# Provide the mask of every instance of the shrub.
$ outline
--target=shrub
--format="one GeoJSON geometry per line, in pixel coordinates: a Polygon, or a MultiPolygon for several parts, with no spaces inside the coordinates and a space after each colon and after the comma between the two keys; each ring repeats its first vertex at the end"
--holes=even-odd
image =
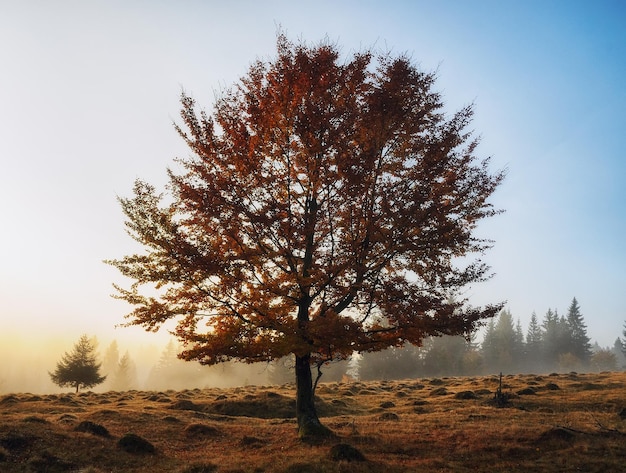
{"type": "Polygon", "coordinates": [[[189,437],[194,437],[203,436],[201,437],[210,436],[217,436],[222,433],[215,427],[203,424],[195,423],[188,425],[185,429],[185,434],[189,437]]]}
{"type": "Polygon", "coordinates": [[[469,390],[467,391],[462,391],[455,394],[455,399],[465,400],[476,399],[477,399],[477,396],[473,391],[469,390]]]}
{"type": "Polygon", "coordinates": [[[399,416],[396,414],[392,412],[385,412],[379,416],[380,420],[385,421],[397,421],[399,420],[399,416]]]}
{"type": "Polygon", "coordinates": [[[103,426],[99,424],[89,421],[83,421],[76,426],[74,430],[80,432],[85,432],[104,437],[109,437],[110,435],[107,429],[103,426]]]}
{"type": "Polygon", "coordinates": [[[349,461],[347,462],[356,461],[366,461],[365,457],[359,450],[352,446],[348,444],[335,444],[331,449],[329,453],[330,458],[335,461],[349,461]]]}
{"type": "Polygon", "coordinates": [[[155,454],[155,447],[150,442],[143,438],[133,433],[128,433],[119,439],[117,443],[118,447],[125,451],[129,453],[138,454],[155,454]]]}

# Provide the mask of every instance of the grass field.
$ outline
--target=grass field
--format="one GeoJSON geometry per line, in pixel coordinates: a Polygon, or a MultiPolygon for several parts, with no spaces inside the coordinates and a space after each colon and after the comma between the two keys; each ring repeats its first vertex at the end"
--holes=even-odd
{"type": "Polygon", "coordinates": [[[321,420],[337,434],[337,438],[321,442],[307,442],[297,439],[294,412],[294,389],[292,385],[156,392],[139,391],[50,395],[11,394],[0,397],[0,472],[16,472],[150,472],[204,473],[211,472],[387,472],[557,472],[570,471],[599,472],[626,472],[626,373],[525,375],[503,376],[501,400],[509,400],[503,408],[493,404],[500,380],[496,376],[321,384],[317,391],[321,420]]]}

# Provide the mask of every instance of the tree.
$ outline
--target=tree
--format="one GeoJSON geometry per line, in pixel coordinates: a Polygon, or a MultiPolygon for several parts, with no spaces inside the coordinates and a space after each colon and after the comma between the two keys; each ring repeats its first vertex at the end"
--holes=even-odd
{"type": "Polygon", "coordinates": [[[71,353],[65,353],[60,362],[58,362],[54,373],[49,373],[52,381],[60,387],[71,386],[75,387],[78,393],[80,387],[90,388],[103,382],[107,376],[101,376],[99,372],[101,364],[97,363],[95,351],[96,349],[95,342],[89,339],[86,335],[82,335],[77,343],[75,344],[71,353]]]}
{"type": "Polygon", "coordinates": [[[186,389],[198,387],[203,385],[206,372],[200,366],[187,364],[182,361],[178,358],[178,352],[180,348],[174,339],[170,339],[161,354],[157,362],[152,368],[149,373],[146,382],[146,386],[150,389],[156,390],[175,389],[186,389]]]}
{"type": "Polygon", "coordinates": [[[419,348],[410,344],[406,344],[401,347],[391,347],[382,351],[363,353],[359,372],[361,380],[389,380],[411,378],[418,376],[420,367],[419,348]]]}
{"type": "Polygon", "coordinates": [[[546,314],[542,323],[543,332],[542,336],[543,344],[543,351],[544,359],[548,367],[554,368],[559,366],[559,360],[560,356],[568,353],[570,345],[570,338],[569,327],[565,318],[559,316],[557,310],[548,309],[546,314]]]}
{"type": "Polygon", "coordinates": [[[481,350],[485,365],[487,370],[498,369],[498,345],[496,339],[495,322],[493,318],[489,320],[487,325],[481,346],[481,350]]]}
{"type": "Polygon", "coordinates": [[[113,389],[117,389],[110,386],[113,381],[113,376],[117,369],[120,358],[119,348],[116,340],[113,340],[106,349],[102,358],[102,362],[101,369],[104,374],[107,375],[107,379],[105,383],[105,387],[113,389]]]}
{"type": "Polygon", "coordinates": [[[118,391],[124,391],[136,387],[137,383],[137,373],[135,364],[130,357],[130,356],[127,350],[124,355],[120,358],[114,371],[111,383],[111,389],[118,391]]]}
{"type": "Polygon", "coordinates": [[[280,34],[274,61],[256,61],[237,85],[218,98],[212,115],[196,110],[195,100],[182,93],[182,124],[175,127],[192,151],[191,157],[178,160],[179,172],[170,171],[167,196],[141,180],[135,182],[133,197],[120,199],[129,232],[147,251],[109,262],[134,281],[130,288],[117,287],[119,297],[136,306],[127,323],[155,330],[168,319],[178,320],[176,334],[185,345],[180,357],[209,365],[235,358],[249,362],[274,360],[290,354],[295,355],[296,411],[300,436],[330,434],[320,422],[315,409],[312,368],[334,360],[347,360],[353,352],[374,351],[411,342],[417,345],[428,335],[468,333],[501,308],[501,303],[472,309],[465,299],[449,302],[463,287],[489,278],[489,268],[477,258],[493,243],[473,235],[478,222],[499,212],[487,201],[503,179],[504,172],[490,173],[487,161],[475,157],[478,142],[467,129],[474,111],[470,105],[449,117],[444,114],[441,96],[432,90],[436,76],[419,71],[407,58],[361,52],[342,64],[337,47],[326,43],[313,46],[292,43],[280,34]],[[140,290],[144,284],[158,288],[147,296],[140,290]]]}
{"type": "Polygon", "coordinates": [[[617,357],[610,349],[606,348],[602,348],[594,352],[591,356],[590,363],[591,368],[595,371],[615,371],[617,368],[617,357]]]}
{"type": "Polygon", "coordinates": [[[580,307],[575,297],[573,299],[568,310],[567,318],[567,322],[571,339],[571,343],[570,352],[585,364],[589,363],[592,353],[591,348],[590,339],[587,335],[587,328],[580,311],[580,307]]]}
{"type": "Polygon", "coordinates": [[[626,348],[620,337],[617,337],[612,348],[612,352],[613,352],[616,358],[617,368],[622,370],[626,368],[626,348]]]}
{"type": "Polygon", "coordinates": [[[504,309],[500,313],[493,329],[490,328],[483,342],[483,349],[488,351],[485,355],[486,359],[493,363],[490,367],[496,371],[512,373],[516,372],[523,349],[523,334],[520,333],[521,327],[515,328],[513,316],[509,310],[504,309]]]}
{"type": "Polygon", "coordinates": [[[293,382],[294,376],[294,370],[295,358],[292,356],[286,356],[276,360],[271,361],[268,365],[268,374],[270,383],[281,385],[293,382]]]}
{"type": "Polygon", "coordinates": [[[423,356],[423,371],[425,376],[455,376],[473,374],[477,374],[481,368],[482,360],[477,351],[474,343],[463,337],[457,336],[445,336],[441,337],[433,337],[428,341],[427,350],[423,356]]]}
{"type": "Polygon", "coordinates": [[[624,337],[624,339],[623,340],[618,338],[618,339],[620,342],[622,350],[621,350],[623,355],[626,357],[626,322],[624,323],[624,327],[622,333],[622,334],[624,337]]]}
{"type": "Polygon", "coordinates": [[[119,362],[120,357],[119,348],[116,340],[113,340],[109,345],[105,351],[102,360],[102,368],[105,374],[109,374],[114,372],[119,362]]]}
{"type": "Polygon", "coordinates": [[[543,338],[541,327],[538,322],[538,318],[534,310],[531,317],[526,336],[525,355],[525,368],[528,369],[534,370],[538,368],[542,356],[543,338]]]}

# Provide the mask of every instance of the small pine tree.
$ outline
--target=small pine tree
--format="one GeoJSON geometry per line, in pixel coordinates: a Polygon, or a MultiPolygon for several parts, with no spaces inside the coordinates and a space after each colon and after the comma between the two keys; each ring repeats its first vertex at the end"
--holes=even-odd
{"type": "Polygon", "coordinates": [[[71,386],[75,387],[77,393],[81,387],[90,388],[103,382],[107,376],[101,376],[99,372],[101,364],[96,362],[95,347],[95,343],[90,340],[86,335],[82,335],[78,342],[74,346],[73,351],[69,354],[66,352],[58,363],[54,372],[49,374],[53,382],[60,387],[71,386]]]}
{"type": "Polygon", "coordinates": [[[617,368],[622,370],[626,369],[626,346],[620,337],[617,337],[612,348],[612,352],[616,355],[617,368]]]}

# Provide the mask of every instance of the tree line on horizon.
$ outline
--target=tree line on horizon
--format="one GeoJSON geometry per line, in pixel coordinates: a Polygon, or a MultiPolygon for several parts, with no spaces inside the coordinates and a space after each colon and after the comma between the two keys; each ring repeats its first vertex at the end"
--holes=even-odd
{"type": "Polygon", "coordinates": [[[431,337],[420,347],[409,345],[376,353],[363,354],[359,367],[359,375],[361,379],[393,378],[476,375],[503,372],[508,374],[527,372],[612,371],[626,368],[626,325],[623,333],[624,339],[618,337],[613,346],[604,348],[592,343],[587,333],[587,328],[578,301],[574,297],[565,315],[560,315],[557,310],[548,309],[541,321],[533,311],[527,331],[523,331],[520,321],[515,319],[509,310],[504,309],[488,322],[481,343],[476,343],[476,333],[468,339],[460,336],[431,337]]]}
{"type": "MultiPolygon", "coordinates": [[[[541,321],[534,312],[525,334],[519,320],[515,320],[510,311],[505,308],[487,324],[481,343],[476,342],[476,332],[468,339],[461,336],[429,337],[422,346],[407,345],[372,353],[364,353],[323,367],[323,381],[372,380],[448,376],[476,375],[502,372],[511,374],[523,372],[582,371],[612,371],[626,368],[626,324],[623,331],[623,338],[618,337],[612,347],[602,347],[591,343],[578,301],[574,297],[565,315],[559,315],[557,310],[548,309],[541,321]]],[[[208,387],[214,385],[217,378],[231,378],[233,384],[285,384],[294,382],[293,358],[286,357],[267,363],[246,364],[231,362],[209,367],[186,362],[178,358],[181,347],[171,338],[142,383],[139,378],[136,364],[127,350],[122,355],[116,340],[108,345],[100,362],[96,353],[98,341],[83,334],[71,353],[66,353],[50,376],[56,385],[88,388],[102,384],[101,389],[120,391],[135,389],[157,390],[208,387]]]]}

